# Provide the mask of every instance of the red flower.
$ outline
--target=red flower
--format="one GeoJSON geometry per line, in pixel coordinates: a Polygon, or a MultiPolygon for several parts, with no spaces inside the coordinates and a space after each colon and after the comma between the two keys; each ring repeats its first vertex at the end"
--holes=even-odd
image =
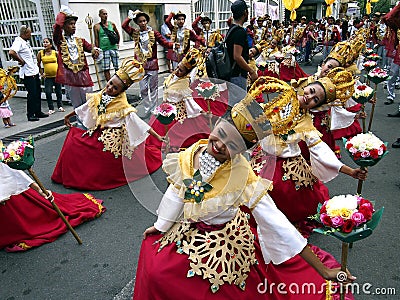
{"type": "Polygon", "coordinates": [[[349,142],[347,143],[346,144],[346,149],[351,149],[349,148],[353,147],[353,144],[349,142]]]}
{"type": "Polygon", "coordinates": [[[387,147],[383,144],[381,147],[384,152],[387,150],[387,147]]]}
{"type": "Polygon", "coordinates": [[[320,219],[324,225],[328,227],[332,227],[332,223],[331,219],[328,215],[324,213],[325,214],[321,214],[320,217],[320,219]]]}
{"type": "Polygon", "coordinates": [[[326,205],[323,205],[320,210],[320,214],[326,213],[327,212],[326,207],[326,205]]]}
{"type": "Polygon", "coordinates": [[[212,88],[213,86],[214,85],[210,82],[204,82],[200,84],[200,87],[204,89],[212,88]]]}
{"type": "Polygon", "coordinates": [[[360,85],[356,88],[361,91],[362,91],[366,89],[366,85],[360,85]]]}
{"type": "Polygon", "coordinates": [[[280,111],[279,106],[278,108],[277,106],[273,108],[273,112],[276,113],[278,113],[280,111]]]}
{"type": "Polygon", "coordinates": [[[353,156],[355,160],[362,158],[361,157],[361,153],[359,152],[354,153],[354,156],[353,156]]]}
{"type": "Polygon", "coordinates": [[[367,220],[371,220],[372,216],[372,212],[368,206],[360,206],[358,210],[359,212],[363,214],[365,219],[367,220]]]}
{"type": "Polygon", "coordinates": [[[374,149],[370,150],[370,155],[373,159],[377,159],[379,156],[378,151],[377,149],[374,149]]]}
{"type": "Polygon", "coordinates": [[[354,226],[353,221],[351,219],[347,219],[349,220],[346,220],[342,227],[342,231],[345,233],[349,233],[353,230],[354,226]]]}

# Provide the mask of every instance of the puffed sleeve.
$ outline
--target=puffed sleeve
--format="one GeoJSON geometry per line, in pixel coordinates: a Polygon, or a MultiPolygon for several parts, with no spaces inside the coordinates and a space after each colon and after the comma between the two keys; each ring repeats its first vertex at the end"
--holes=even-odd
{"type": "Polygon", "coordinates": [[[279,264],[291,258],[302,251],[307,244],[307,241],[287,219],[277,207],[269,195],[265,194],[258,203],[253,203],[257,200],[250,201],[250,207],[254,206],[252,213],[258,225],[257,230],[259,240],[263,256],[266,263],[272,262],[275,264],[279,264]]]}
{"type": "Polygon", "coordinates": [[[331,180],[337,176],[340,169],[344,164],[338,160],[334,152],[330,149],[328,145],[321,140],[318,134],[310,134],[306,136],[305,141],[309,149],[310,153],[310,157],[312,173],[320,180],[323,182],[327,182],[331,180]]]}
{"type": "Polygon", "coordinates": [[[168,231],[171,226],[175,223],[182,214],[183,210],[184,202],[183,204],[183,199],[179,197],[176,190],[173,185],[170,185],[165,193],[157,210],[158,217],[156,222],[154,223],[154,227],[158,230],[162,232],[168,231]]]}
{"type": "Polygon", "coordinates": [[[351,112],[342,107],[337,106],[333,106],[331,109],[331,121],[330,128],[331,130],[335,130],[350,127],[348,126],[352,125],[355,119],[356,113],[351,112]]]}
{"type": "Polygon", "coordinates": [[[34,181],[22,171],[12,169],[7,165],[3,163],[0,163],[0,174],[1,178],[0,185],[0,202],[7,200],[13,195],[17,195],[29,189],[30,184],[34,181]]]}
{"type": "Polygon", "coordinates": [[[144,142],[149,135],[148,131],[152,128],[145,122],[134,112],[133,112],[128,115],[125,118],[126,127],[130,146],[134,146],[135,147],[144,142]]]}

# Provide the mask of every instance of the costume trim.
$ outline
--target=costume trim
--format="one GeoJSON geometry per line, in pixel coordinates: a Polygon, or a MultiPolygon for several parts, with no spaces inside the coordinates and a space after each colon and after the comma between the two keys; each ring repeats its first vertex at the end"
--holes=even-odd
{"type": "Polygon", "coordinates": [[[96,216],[96,218],[101,216],[105,207],[92,195],[87,193],[82,194],[88,199],[94,203],[95,204],[96,204],[99,210],[100,211],[96,214],[95,218],[96,216]]]}
{"type": "Polygon", "coordinates": [[[211,292],[216,293],[223,284],[227,283],[231,284],[233,283],[244,291],[246,286],[246,281],[252,265],[257,264],[255,253],[254,241],[255,237],[250,228],[247,215],[243,212],[239,210],[235,218],[225,224],[224,228],[220,230],[210,231],[201,231],[194,227],[186,219],[176,223],[159,241],[160,245],[158,251],[160,251],[167,245],[171,243],[175,243],[177,248],[177,253],[187,255],[190,262],[190,268],[187,273],[188,278],[198,275],[210,282],[211,292]]]}
{"type": "Polygon", "coordinates": [[[283,172],[282,181],[291,180],[295,183],[295,189],[298,190],[302,187],[308,187],[313,188],[313,184],[319,180],[312,174],[311,167],[301,155],[299,156],[289,158],[284,162],[282,166],[283,172]]]}
{"type": "MultiPolygon", "coordinates": [[[[188,47],[190,40],[190,30],[186,28],[184,30],[184,35],[181,47],[178,49],[174,50],[178,56],[178,57],[185,54],[184,52],[187,47],[188,47]],[[179,53],[180,52],[182,53],[179,53]]],[[[171,42],[176,43],[178,28],[178,26],[174,26],[174,27],[171,32],[171,42]]]]}
{"type": "Polygon", "coordinates": [[[122,127],[116,127],[118,128],[113,127],[102,129],[100,137],[99,136],[98,141],[102,142],[104,147],[102,151],[109,151],[117,158],[122,155],[130,159],[132,158],[132,155],[136,147],[130,146],[128,142],[129,138],[127,132],[125,124],[123,124],[122,127]]]}
{"type": "Polygon", "coordinates": [[[85,58],[82,39],[78,37],[75,37],[75,41],[77,45],[78,51],[78,62],[76,63],[72,63],[70,56],[69,49],[65,38],[63,35],[61,45],[60,45],[62,61],[68,69],[72,70],[73,73],[77,73],[82,70],[85,66],[85,58]]]}
{"type": "Polygon", "coordinates": [[[150,30],[148,32],[149,37],[148,50],[147,54],[143,53],[141,49],[140,48],[140,31],[134,30],[131,36],[135,44],[134,50],[135,56],[138,60],[139,62],[144,63],[148,60],[146,59],[152,58],[153,54],[153,48],[152,48],[155,42],[155,36],[154,31],[150,30]]]}

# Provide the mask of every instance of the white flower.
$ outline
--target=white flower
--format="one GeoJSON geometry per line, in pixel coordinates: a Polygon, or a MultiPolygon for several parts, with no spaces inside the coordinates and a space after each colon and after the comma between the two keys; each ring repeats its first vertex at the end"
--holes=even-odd
{"type": "Polygon", "coordinates": [[[343,195],[335,196],[328,201],[326,205],[327,214],[331,216],[332,215],[334,215],[334,211],[345,209],[352,210],[350,211],[355,211],[357,208],[357,197],[353,195],[343,195]]]}

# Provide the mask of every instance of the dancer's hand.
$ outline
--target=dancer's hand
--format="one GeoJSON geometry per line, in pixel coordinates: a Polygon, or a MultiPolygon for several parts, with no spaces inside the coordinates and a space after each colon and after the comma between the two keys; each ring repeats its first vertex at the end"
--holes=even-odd
{"type": "Polygon", "coordinates": [[[356,179],[363,180],[363,181],[366,180],[368,172],[365,168],[365,170],[363,170],[359,168],[355,169],[353,169],[352,172],[351,176],[356,179]]]}
{"type": "Polygon", "coordinates": [[[345,284],[346,283],[350,283],[356,280],[356,277],[352,275],[351,274],[347,268],[345,273],[343,270],[342,272],[340,268],[335,268],[333,269],[329,269],[325,278],[324,279],[333,281],[345,284]]]}
{"type": "Polygon", "coordinates": [[[143,239],[146,239],[148,235],[151,235],[161,233],[153,226],[152,226],[148,228],[144,231],[143,235],[143,239]]]}

